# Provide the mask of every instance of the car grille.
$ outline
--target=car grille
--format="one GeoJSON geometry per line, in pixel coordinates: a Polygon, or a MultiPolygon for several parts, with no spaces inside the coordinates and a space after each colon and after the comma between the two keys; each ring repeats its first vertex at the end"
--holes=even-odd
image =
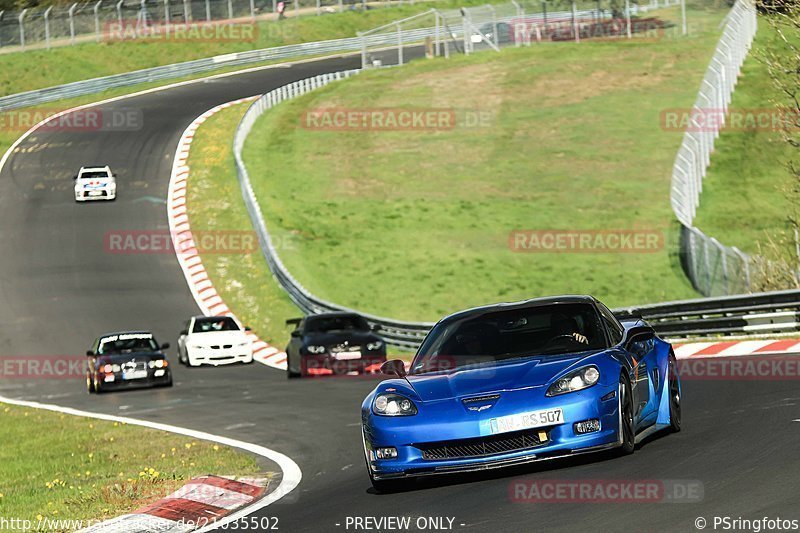
{"type": "Polygon", "coordinates": [[[536,429],[478,438],[436,442],[414,445],[422,452],[424,460],[437,460],[481,457],[526,450],[546,444],[549,440],[548,429],[536,429]],[[540,439],[540,433],[544,433],[544,439],[540,439]]]}

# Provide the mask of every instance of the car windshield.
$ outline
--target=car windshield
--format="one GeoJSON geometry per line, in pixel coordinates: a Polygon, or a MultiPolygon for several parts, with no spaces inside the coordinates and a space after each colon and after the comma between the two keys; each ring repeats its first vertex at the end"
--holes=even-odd
{"type": "Polygon", "coordinates": [[[596,350],[607,348],[607,342],[598,314],[593,305],[580,303],[560,303],[512,310],[493,311],[437,325],[426,338],[413,361],[411,373],[415,374],[460,369],[468,366],[492,363],[499,361],[537,356],[552,356],[596,350]]]}
{"type": "Polygon", "coordinates": [[[223,331],[237,331],[240,329],[233,319],[229,317],[208,317],[195,319],[192,333],[214,332],[223,331]]]}
{"type": "Polygon", "coordinates": [[[79,178],[82,179],[107,178],[109,175],[107,171],[85,171],[80,174],[79,178]]]}
{"type": "Polygon", "coordinates": [[[307,332],[353,331],[364,331],[369,330],[369,326],[363,318],[357,315],[347,315],[343,316],[323,316],[309,317],[306,321],[305,328],[307,332]]]}
{"type": "Polygon", "coordinates": [[[120,334],[101,338],[98,349],[98,354],[102,354],[106,355],[113,354],[120,354],[158,351],[159,347],[152,335],[148,334],[120,334]]]}

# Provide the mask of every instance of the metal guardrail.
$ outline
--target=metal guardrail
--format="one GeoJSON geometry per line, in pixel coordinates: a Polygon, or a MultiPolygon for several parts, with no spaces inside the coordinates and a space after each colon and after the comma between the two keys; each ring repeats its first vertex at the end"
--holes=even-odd
{"type": "Polygon", "coordinates": [[[661,336],[673,338],[681,338],[712,335],[733,335],[742,336],[782,334],[790,332],[800,331],[800,291],[794,290],[679,301],[632,307],[614,310],[615,315],[620,317],[629,316],[640,316],[649,322],[661,336]]]}

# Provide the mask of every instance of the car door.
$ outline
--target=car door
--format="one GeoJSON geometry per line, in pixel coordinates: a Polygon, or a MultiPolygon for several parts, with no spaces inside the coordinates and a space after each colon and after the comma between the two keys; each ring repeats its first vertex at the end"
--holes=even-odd
{"type": "MultiPolygon", "coordinates": [[[[653,343],[648,344],[637,338],[629,338],[621,347],[629,367],[629,375],[631,383],[634,412],[634,426],[637,430],[647,424],[645,418],[648,413],[647,407],[651,401],[650,384],[647,369],[651,366],[655,367],[654,358],[649,357],[649,353],[653,351],[653,343]]],[[[625,329],[609,309],[602,304],[598,304],[601,315],[609,334],[612,345],[620,345],[625,335],[625,329]]]]}
{"type": "Polygon", "coordinates": [[[627,348],[630,355],[636,363],[634,367],[634,378],[635,418],[638,422],[637,427],[645,428],[655,422],[658,408],[656,391],[662,378],[659,373],[657,356],[655,348],[655,336],[645,334],[635,336],[629,340],[627,348]]]}

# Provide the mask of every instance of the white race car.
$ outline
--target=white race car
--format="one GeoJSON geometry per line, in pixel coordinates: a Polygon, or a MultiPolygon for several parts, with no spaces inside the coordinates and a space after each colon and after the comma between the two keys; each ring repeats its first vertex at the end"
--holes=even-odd
{"type": "Polygon", "coordinates": [[[114,200],[116,197],[116,179],[108,165],[102,166],[97,166],[92,166],[82,167],[74,178],[75,182],[74,188],[75,202],[81,202],[91,200],[114,200]]]}
{"type": "Polygon", "coordinates": [[[178,355],[181,363],[191,366],[198,366],[205,364],[217,366],[239,362],[248,364],[253,362],[253,354],[252,341],[248,334],[249,328],[241,326],[233,318],[226,316],[195,316],[188,321],[185,328],[180,334],[178,341],[178,355]]]}

